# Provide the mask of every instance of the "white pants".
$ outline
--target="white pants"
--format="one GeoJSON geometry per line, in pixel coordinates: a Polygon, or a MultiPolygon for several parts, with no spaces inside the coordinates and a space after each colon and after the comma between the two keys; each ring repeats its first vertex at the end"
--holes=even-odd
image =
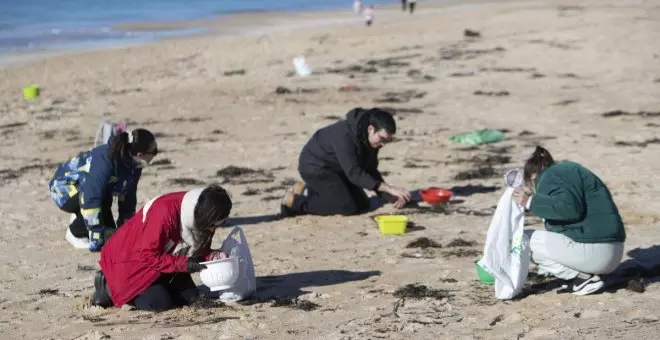
{"type": "Polygon", "coordinates": [[[578,243],[561,234],[542,230],[526,230],[525,235],[530,239],[531,258],[532,262],[537,264],[544,271],[553,275],[558,278],[566,280],[574,279],[579,273],[592,274],[607,274],[613,272],[620,263],[623,255],[624,246],[622,242],[600,243],[578,243]]]}

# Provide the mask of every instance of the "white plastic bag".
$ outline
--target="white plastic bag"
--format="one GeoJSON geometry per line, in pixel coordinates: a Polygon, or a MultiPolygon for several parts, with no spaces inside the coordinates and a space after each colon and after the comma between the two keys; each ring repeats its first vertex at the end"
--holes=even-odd
{"type": "Polygon", "coordinates": [[[312,74],[312,68],[305,62],[305,58],[301,56],[293,58],[293,62],[294,68],[298,76],[304,77],[308,76],[312,74]]]}
{"type": "Polygon", "coordinates": [[[232,288],[220,291],[220,300],[227,302],[239,301],[248,297],[256,291],[256,278],[250,250],[245,235],[241,227],[235,227],[223,242],[220,251],[232,257],[237,257],[239,261],[239,267],[240,275],[234,284],[232,288]],[[234,238],[238,235],[238,239],[234,238]]]}
{"type": "Polygon", "coordinates": [[[495,293],[497,299],[512,299],[521,292],[529,270],[530,257],[529,239],[523,234],[524,222],[524,208],[515,203],[510,199],[515,188],[509,185],[516,183],[518,187],[522,181],[513,181],[506,179],[508,187],[499,201],[488,231],[483,258],[479,261],[479,265],[495,277],[495,293]]]}

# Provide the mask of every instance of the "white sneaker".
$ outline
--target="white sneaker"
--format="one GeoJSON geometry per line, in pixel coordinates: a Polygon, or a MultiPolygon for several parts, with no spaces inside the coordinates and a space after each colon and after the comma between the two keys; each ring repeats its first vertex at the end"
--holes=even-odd
{"type": "Polygon", "coordinates": [[[67,226],[67,230],[65,238],[74,248],[79,249],[89,249],[90,241],[89,243],[89,238],[85,237],[86,238],[79,238],[74,236],[71,232],[69,228],[67,226]]]}
{"type": "Polygon", "coordinates": [[[600,290],[604,287],[604,283],[598,275],[593,275],[587,279],[582,279],[578,278],[574,279],[572,286],[572,294],[574,295],[581,296],[591,294],[596,292],[600,290]]]}

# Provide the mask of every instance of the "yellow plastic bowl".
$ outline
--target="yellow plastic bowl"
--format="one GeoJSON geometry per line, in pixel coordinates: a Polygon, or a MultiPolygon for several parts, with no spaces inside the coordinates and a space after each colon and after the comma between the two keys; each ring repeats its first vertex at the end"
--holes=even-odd
{"type": "Polygon", "coordinates": [[[375,220],[379,227],[380,232],[385,235],[403,235],[406,231],[408,221],[408,217],[404,215],[382,215],[376,217],[375,220]]]}
{"type": "Polygon", "coordinates": [[[28,100],[32,100],[38,98],[40,94],[40,89],[39,85],[33,84],[32,84],[23,88],[23,93],[24,99],[28,100]]]}

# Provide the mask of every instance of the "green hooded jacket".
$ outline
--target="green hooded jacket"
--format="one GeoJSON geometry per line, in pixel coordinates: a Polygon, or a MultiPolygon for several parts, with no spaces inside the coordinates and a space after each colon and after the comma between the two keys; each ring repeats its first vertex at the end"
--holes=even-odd
{"type": "Polygon", "coordinates": [[[584,167],[574,162],[564,161],[554,164],[545,169],[536,179],[536,193],[532,196],[529,210],[537,216],[545,219],[545,227],[549,231],[563,234],[576,242],[585,243],[625,242],[626,236],[622,219],[607,187],[596,175],[584,167]]]}

